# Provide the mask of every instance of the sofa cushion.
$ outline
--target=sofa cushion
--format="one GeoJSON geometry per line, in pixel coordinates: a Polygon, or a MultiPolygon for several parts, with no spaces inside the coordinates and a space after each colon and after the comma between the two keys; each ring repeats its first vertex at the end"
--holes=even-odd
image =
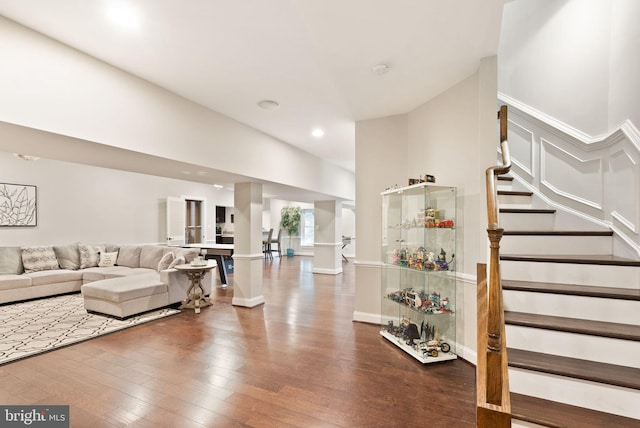
{"type": "Polygon", "coordinates": [[[157,270],[158,265],[163,256],[164,250],[164,246],[154,245],[144,245],[141,250],[140,257],[139,267],[143,268],[147,268],[157,270]]]}
{"type": "Polygon", "coordinates": [[[78,248],[78,243],[59,246],[52,246],[58,262],[60,269],[65,269],[76,270],[80,268],[80,252],[78,248]]]}
{"type": "Polygon", "coordinates": [[[83,282],[87,283],[104,279],[145,274],[155,274],[157,277],[158,273],[155,270],[143,268],[130,268],[122,266],[115,266],[111,267],[99,267],[89,268],[82,271],[83,277],[83,282]]]}
{"type": "Polygon", "coordinates": [[[125,245],[120,247],[118,255],[117,265],[124,266],[132,268],[136,268],[140,267],[140,255],[142,246],[134,245],[125,245]]]}
{"type": "Polygon", "coordinates": [[[154,269],[142,268],[130,268],[126,271],[123,271],[121,275],[119,276],[129,276],[140,275],[145,274],[159,277],[159,273],[154,269]]]}
{"type": "Polygon", "coordinates": [[[80,253],[80,268],[83,269],[97,266],[99,261],[99,254],[104,251],[104,246],[87,245],[83,244],[78,244],[78,248],[80,253]]]}
{"type": "Polygon", "coordinates": [[[99,258],[98,267],[110,267],[115,266],[118,255],[118,252],[102,252],[104,253],[100,253],[99,258]]]}
{"type": "Polygon", "coordinates": [[[86,296],[117,302],[121,302],[167,292],[167,285],[161,282],[157,276],[149,275],[136,275],[133,276],[109,279],[86,284],[82,286],[82,294],[86,296]]]}
{"type": "Polygon", "coordinates": [[[25,275],[5,274],[7,275],[0,275],[0,290],[9,290],[13,289],[30,287],[32,282],[31,278],[29,276],[25,275]]]}
{"type": "Polygon", "coordinates": [[[158,271],[164,270],[169,268],[175,257],[173,251],[172,253],[171,251],[167,253],[163,255],[163,256],[159,262],[157,268],[158,271]]]}
{"type": "Polygon", "coordinates": [[[0,247],[0,275],[6,275],[10,274],[19,275],[23,273],[24,271],[22,260],[22,251],[21,247],[0,247]]]}
{"type": "Polygon", "coordinates": [[[58,261],[52,246],[30,246],[28,247],[22,247],[22,261],[25,273],[59,269],[58,261]]]}
{"type": "Polygon", "coordinates": [[[34,286],[52,284],[65,282],[78,281],[82,281],[82,272],[80,271],[56,269],[58,270],[41,271],[23,274],[25,276],[31,278],[31,285],[34,286]]]}

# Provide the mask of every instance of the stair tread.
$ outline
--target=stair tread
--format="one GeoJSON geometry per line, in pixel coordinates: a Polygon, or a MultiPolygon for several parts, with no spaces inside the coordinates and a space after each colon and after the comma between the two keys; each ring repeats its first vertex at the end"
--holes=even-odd
{"type": "Polygon", "coordinates": [[[509,231],[504,231],[503,235],[533,236],[613,236],[613,231],[609,230],[610,231],[538,231],[516,230],[509,231]]]}
{"type": "Polygon", "coordinates": [[[526,191],[514,191],[502,190],[498,190],[497,193],[499,195],[503,195],[508,196],[506,195],[513,196],[532,196],[534,192],[526,191]]]}
{"type": "Polygon", "coordinates": [[[500,256],[500,260],[513,261],[545,262],[558,263],[582,264],[603,265],[630,266],[636,266],[640,267],[640,261],[630,259],[611,255],[610,254],[594,255],[515,255],[505,254],[500,256]]]}
{"type": "Polygon", "coordinates": [[[505,213],[528,214],[553,214],[557,211],[554,209],[544,209],[524,208],[500,208],[498,213],[505,213]]]}
{"type": "Polygon", "coordinates": [[[507,353],[509,366],[562,376],[622,387],[640,390],[640,369],[631,367],[609,364],[593,361],[559,356],[512,348],[508,348],[507,353]]]}
{"type": "Polygon", "coordinates": [[[510,325],[516,325],[558,331],[629,340],[636,341],[640,341],[640,325],[625,324],[573,318],[534,314],[518,312],[505,311],[505,324],[510,325]]]}
{"type": "Polygon", "coordinates": [[[638,420],[617,415],[548,400],[521,394],[511,392],[510,397],[512,418],[551,427],[558,427],[575,428],[614,426],[619,428],[638,427],[640,423],[638,420]]]}
{"type": "Polygon", "coordinates": [[[512,280],[503,279],[501,282],[504,290],[527,291],[546,293],[606,298],[628,300],[640,300],[640,289],[634,289],[607,287],[591,286],[572,284],[567,284],[545,283],[528,281],[512,280]]]}
{"type": "Polygon", "coordinates": [[[513,177],[509,176],[498,176],[497,179],[501,181],[513,181],[513,177]]]}

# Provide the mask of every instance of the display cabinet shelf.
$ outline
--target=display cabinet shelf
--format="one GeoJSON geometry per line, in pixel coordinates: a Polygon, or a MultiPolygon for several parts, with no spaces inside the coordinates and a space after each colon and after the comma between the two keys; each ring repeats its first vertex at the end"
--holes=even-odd
{"type": "Polygon", "coordinates": [[[456,359],[456,321],[455,308],[457,289],[455,267],[456,237],[456,188],[447,186],[437,186],[428,182],[382,192],[382,281],[381,336],[423,364],[456,359]]]}

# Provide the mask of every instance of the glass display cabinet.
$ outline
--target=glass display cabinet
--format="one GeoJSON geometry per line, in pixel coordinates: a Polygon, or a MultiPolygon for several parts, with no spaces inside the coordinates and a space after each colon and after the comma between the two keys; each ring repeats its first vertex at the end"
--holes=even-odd
{"type": "Polygon", "coordinates": [[[456,359],[456,275],[455,271],[456,231],[456,191],[455,187],[439,186],[429,183],[422,183],[382,192],[382,280],[381,335],[399,348],[408,353],[422,363],[428,363],[456,359]]]}

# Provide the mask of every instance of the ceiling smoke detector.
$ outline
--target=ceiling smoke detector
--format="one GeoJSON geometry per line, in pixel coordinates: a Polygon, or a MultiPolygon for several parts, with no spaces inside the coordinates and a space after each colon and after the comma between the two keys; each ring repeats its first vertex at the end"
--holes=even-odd
{"type": "Polygon", "coordinates": [[[386,73],[390,70],[390,66],[386,64],[382,63],[375,65],[371,67],[372,72],[377,75],[381,75],[386,73]]]}
{"type": "Polygon", "coordinates": [[[278,102],[273,100],[262,100],[258,102],[258,106],[261,108],[269,110],[273,110],[279,108],[279,106],[280,106],[278,102]]]}

